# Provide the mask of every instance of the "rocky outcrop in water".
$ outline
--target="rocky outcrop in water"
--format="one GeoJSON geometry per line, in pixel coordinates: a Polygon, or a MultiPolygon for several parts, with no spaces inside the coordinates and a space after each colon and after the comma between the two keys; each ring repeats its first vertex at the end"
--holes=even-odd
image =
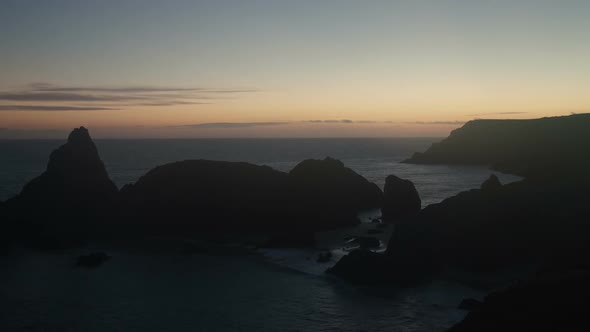
{"type": "Polygon", "coordinates": [[[297,165],[289,173],[289,181],[296,192],[307,200],[312,205],[317,206],[316,210],[321,210],[321,205],[329,210],[339,208],[360,210],[362,209],[377,208],[381,207],[383,196],[381,189],[375,184],[370,182],[349,168],[345,167],[341,161],[328,157],[323,160],[315,160],[311,159],[303,161],[297,165]]]}
{"type": "Polygon", "coordinates": [[[484,192],[491,192],[495,190],[498,190],[502,185],[498,178],[495,174],[492,174],[487,180],[483,182],[481,186],[481,190],[484,192]]]}
{"type": "Polygon", "coordinates": [[[417,215],[421,208],[421,200],[417,191],[414,185],[411,181],[402,179],[394,175],[391,175],[386,178],[384,189],[384,201],[382,209],[382,218],[384,222],[392,222],[406,220],[417,215]]]}
{"type": "Polygon", "coordinates": [[[173,163],[154,168],[134,184],[125,186],[121,191],[118,208],[124,221],[155,229],[159,232],[192,232],[253,231],[274,234],[277,243],[294,233],[301,234],[314,231],[353,225],[357,222],[356,213],[363,208],[380,206],[382,197],[380,189],[336,160],[328,158],[324,160],[308,160],[299,164],[288,174],[274,170],[266,166],[259,166],[246,163],[199,160],[192,160],[173,163]]]}
{"type": "Polygon", "coordinates": [[[269,245],[308,246],[313,245],[313,232],[357,224],[357,211],[364,208],[379,208],[382,203],[382,193],[380,189],[335,159],[307,160],[299,164],[289,173],[279,172],[268,167],[238,162],[195,160],[176,162],[154,168],[136,182],[125,186],[119,192],[109,177],[87,130],[82,126],[72,131],[66,143],[51,153],[46,171],[26,185],[20,194],[0,206],[0,213],[4,214],[6,234],[18,235],[31,246],[47,248],[66,247],[83,243],[86,239],[112,237],[127,238],[148,235],[188,236],[206,233],[228,233],[253,232],[270,235],[269,245]]]}
{"type": "Polygon", "coordinates": [[[326,270],[326,273],[330,274],[352,283],[359,284],[373,285],[392,282],[394,275],[386,256],[380,253],[376,253],[365,249],[357,249],[344,256],[332,267],[326,270]]]}
{"type": "Polygon", "coordinates": [[[134,184],[127,185],[122,188],[119,196],[117,209],[123,224],[134,225],[137,231],[156,230],[162,233],[178,234],[185,232],[244,230],[250,227],[254,229],[277,228],[285,214],[288,178],[287,174],[273,170],[269,167],[245,163],[199,160],[191,160],[167,164],[153,169],[143,176],[134,184]]]}
{"type": "Polygon", "coordinates": [[[51,153],[46,171],[26,184],[20,194],[6,202],[6,206],[13,228],[19,230],[22,237],[33,245],[47,247],[59,247],[81,242],[92,234],[96,230],[95,225],[109,209],[114,198],[117,193],[117,188],[110,179],[94,145],[86,128],[80,127],[72,131],[66,143],[51,153]]]}

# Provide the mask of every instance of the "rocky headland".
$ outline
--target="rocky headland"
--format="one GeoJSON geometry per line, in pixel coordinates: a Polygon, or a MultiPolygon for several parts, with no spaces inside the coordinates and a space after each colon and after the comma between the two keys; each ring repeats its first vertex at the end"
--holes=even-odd
{"type": "Polygon", "coordinates": [[[587,153],[590,149],[590,114],[573,114],[575,115],[523,120],[489,120],[483,119],[470,121],[460,128],[455,130],[446,138],[438,143],[434,143],[426,152],[416,152],[406,163],[481,165],[490,166],[495,170],[524,176],[528,178],[554,178],[561,179],[568,178],[573,181],[590,180],[587,171],[590,167],[590,157],[587,153]]]}
{"type": "Polygon", "coordinates": [[[467,191],[426,207],[404,222],[397,222],[385,254],[357,251],[343,257],[329,272],[353,282],[373,285],[386,283],[404,285],[446,277],[495,290],[460,323],[450,331],[581,331],[590,328],[586,318],[590,312],[581,301],[586,295],[590,278],[587,267],[590,260],[590,211],[588,187],[588,177],[590,134],[590,114],[581,114],[572,116],[527,120],[477,120],[469,122],[423,153],[416,153],[407,163],[490,165],[494,169],[526,176],[524,180],[504,185],[493,175],[478,189],[467,191]]]}

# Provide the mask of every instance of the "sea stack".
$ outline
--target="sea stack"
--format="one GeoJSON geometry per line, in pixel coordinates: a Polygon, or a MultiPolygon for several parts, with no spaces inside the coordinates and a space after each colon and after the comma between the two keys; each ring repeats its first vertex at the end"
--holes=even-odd
{"type": "Polygon", "coordinates": [[[382,220],[385,222],[394,222],[410,218],[418,214],[421,209],[421,199],[414,185],[411,181],[400,178],[394,175],[391,175],[386,178],[384,189],[384,203],[382,209],[382,220]]]}
{"type": "Polygon", "coordinates": [[[105,212],[117,193],[117,187],[110,179],[87,129],[81,126],[73,130],[70,134],[66,143],[51,153],[46,171],[26,184],[20,194],[6,202],[7,208],[16,228],[21,229],[24,237],[32,241],[31,245],[58,245],[72,242],[76,242],[93,230],[90,224],[98,220],[100,215],[105,212]]]}
{"type": "Polygon", "coordinates": [[[103,163],[99,156],[98,151],[86,128],[81,127],[73,130],[70,134],[66,143],[51,153],[46,171],[36,178],[27,183],[18,197],[23,200],[31,201],[32,200],[42,204],[47,201],[55,203],[66,203],[71,207],[77,208],[93,206],[99,204],[115,195],[117,191],[115,184],[110,179],[103,163]]]}
{"type": "Polygon", "coordinates": [[[489,192],[497,190],[497,189],[502,187],[502,185],[498,178],[495,174],[491,174],[489,178],[485,181],[483,182],[481,186],[481,190],[484,192],[489,192]]]}

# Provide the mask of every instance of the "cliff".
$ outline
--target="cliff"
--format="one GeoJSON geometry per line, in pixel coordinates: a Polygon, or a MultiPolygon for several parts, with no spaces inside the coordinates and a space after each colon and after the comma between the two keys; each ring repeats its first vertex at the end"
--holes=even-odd
{"type": "Polygon", "coordinates": [[[568,116],[552,117],[528,120],[475,120],[468,122],[462,127],[453,131],[450,136],[438,143],[434,143],[428,150],[422,153],[416,153],[404,162],[410,163],[429,164],[464,164],[487,165],[496,170],[530,177],[551,178],[570,176],[589,180],[586,170],[590,167],[590,120],[590,114],[576,114],[568,116]]]}

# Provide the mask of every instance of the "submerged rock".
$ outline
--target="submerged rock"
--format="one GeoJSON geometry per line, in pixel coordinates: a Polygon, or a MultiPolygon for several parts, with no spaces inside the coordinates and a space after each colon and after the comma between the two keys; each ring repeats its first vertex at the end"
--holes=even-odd
{"type": "Polygon", "coordinates": [[[482,302],[478,300],[471,298],[466,298],[468,299],[463,299],[459,305],[458,304],[458,309],[470,311],[474,310],[478,308],[482,305],[482,302]]]}
{"type": "Polygon", "coordinates": [[[76,262],[76,266],[81,267],[93,268],[101,265],[112,257],[103,252],[95,252],[87,255],[82,255],[78,257],[76,262]]]}
{"type": "Polygon", "coordinates": [[[317,262],[322,263],[328,262],[332,260],[332,257],[333,255],[331,251],[329,251],[325,252],[319,253],[317,260],[317,262]]]}
{"type": "Polygon", "coordinates": [[[348,254],[340,259],[334,266],[326,270],[326,273],[334,275],[351,283],[364,284],[377,284],[391,281],[388,266],[387,258],[382,254],[363,249],[358,249],[352,251],[348,254]]]}
{"type": "Polygon", "coordinates": [[[263,247],[270,248],[305,248],[314,247],[316,243],[315,236],[313,232],[291,232],[289,233],[285,233],[273,235],[266,243],[263,247]]]}
{"type": "Polygon", "coordinates": [[[384,203],[382,209],[382,215],[383,221],[388,222],[410,218],[416,215],[421,210],[421,200],[417,191],[414,185],[411,181],[403,179],[393,175],[391,175],[386,178],[384,189],[384,203]]]}
{"type": "Polygon", "coordinates": [[[370,237],[360,236],[355,238],[352,242],[354,244],[358,244],[360,249],[364,249],[379,248],[380,246],[380,242],[377,238],[373,237],[370,237]]]}

